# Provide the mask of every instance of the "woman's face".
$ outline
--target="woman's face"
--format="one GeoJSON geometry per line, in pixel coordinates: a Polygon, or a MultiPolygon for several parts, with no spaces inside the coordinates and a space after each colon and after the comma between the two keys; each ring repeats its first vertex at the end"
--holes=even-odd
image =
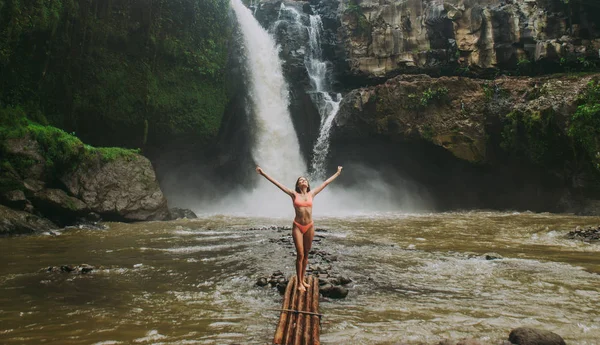
{"type": "Polygon", "coordinates": [[[300,177],[297,182],[297,187],[298,187],[302,188],[303,186],[307,188],[308,188],[309,184],[307,179],[303,177],[300,177]]]}

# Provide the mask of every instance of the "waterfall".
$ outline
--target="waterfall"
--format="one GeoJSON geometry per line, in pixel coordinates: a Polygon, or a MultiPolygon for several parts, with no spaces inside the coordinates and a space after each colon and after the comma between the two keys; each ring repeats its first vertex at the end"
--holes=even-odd
{"type": "Polygon", "coordinates": [[[288,108],[289,102],[288,88],[282,72],[282,63],[279,58],[279,51],[273,38],[260,25],[256,20],[249,9],[244,6],[241,0],[232,0],[232,6],[242,31],[246,58],[246,62],[250,78],[250,94],[254,124],[255,142],[251,152],[255,161],[268,173],[282,182],[289,184],[308,169],[301,155],[298,140],[293,126],[288,108]]]}
{"type": "Polygon", "coordinates": [[[313,149],[313,157],[311,167],[313,178],[320,180],[324,179],[326,174],[325,170],[327,157],[329,150],[329,135],[332,123],[339,108],[339,104],[341,100],[341,95],[335,94],[332,98],[331,89],[331,80],[329,63],[324,61],[321,46],[321,36],[323,32],[323,24],[319,15],[303,15],[296,9],[292,7],[287,7],[282,3],[280,10],[278,21],[274,24],[274,29],[286,20],[291,25],[288,34],[294,34],[299,36],[303,34],[307,34],[306,48],[304,58],[304,63],[310,82],[311,87],[309,94],[319,113],[321,119],[319,134],[313,149]]]}
{"type": "MultiPolygon", "coordinates": [[[[298,140],[289,111],[289,90],[282,72],[282,62],[279,57],[280,48],[275,42],[275,34],[285,48],[285,54],[297,64],[304,65],[310,80],[309,94],[318,109],[321,119],[319,136],[313,149],[313,160],[311,166],[313,187],[326,177],[325,165],[329,149],[329,134],[332,123],[338,111],[341,95],[332,93],[330,62],[324,61],[321,49],[321,37],[323,33],[323,25],[319,16],[305,14],[290,6],[281,5],[277,20],[271,27],[271,34],[262,28],[254,17],[251,10],[244,6],[241,0],[231,0],[231,5],[238,22],[246,75],[243,82],[248,82],[248,96],[246,113],[250,119],[251,133],[255,136],[250,151],[253,158],[267,173],[289,188],[293,188],[297,177],[307,172],[307,166],[302,157],[298,140]]],[[[364,176],[363,181],[357,188],[342,188],[328,187],[319,197],[319,205],[314,214],[352,214],[373,210],[379,212],[396,209],[400,205],[405,208],[412,208],[414,204],[409,185],[400,177],[394,179],[394,186],[387,183],[378,171],[355,164],[353,168],[353,176],[364,176]]],[[[214,188],[216,196],[198,206],[199,213],[233,214],[266,217],[294,217],[289,197],[265,180],[261,179],[257,186],[226,186],[224,191],[207,183],[207,189],[214,188]]],[[[260,2],[253,1],[254,7],[260,2]]]]}
{"type": "Polygon", "coordinates": [[[317,108],[321,117],[321,121],[319,135],[313,149],[313,158],[311,166],[314,177],[318,179],[326,179],[326,161],[329,150],[329,136],[332,123],[338,111],[341,98],[340,94],[335,94],[335,99],[331,97],[329,84],[330,80],[329,75],[328,63],[322,60],[321,42],[320,38],[323,30],[322,22],[320,16],[316,15],[310,15],[309,38],[309,49],[305,59],[305,63],[310,79],[312,88],[311,97],[317,108]]]}
{"type": "MultiPolygon", "coordinates": [[[[297,178],[307,172],[306,164],[300,152],[300,148],[289,110],[289,91],[282,72],[282,63],[279,57],[279,48],[269,33],[260,26],[249,9],[239,0],[231,0],[231,6],[239,24],[243,42],[243,51],[249,82],[249,111],[253,136],[251,152],[254,161],[263,168],[265,172],[289,188],[293,188],[297,178]]],[[[207,207],[218,212],[225,210],[229,212],[266,216],[290,216],[292,208],[288,197],[265,179],[260,179],[259,183],[252,192],[233,190],[221,200],[207,207]]]]}

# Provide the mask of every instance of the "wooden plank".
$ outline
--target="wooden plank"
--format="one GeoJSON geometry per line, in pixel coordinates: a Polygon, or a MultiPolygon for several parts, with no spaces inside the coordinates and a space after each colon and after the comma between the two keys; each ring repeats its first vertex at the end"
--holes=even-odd
{"type": "Polygon", "coordinates": [[[320,325],[320,320],[321,314],[318,313],[318,306],[319,290],[318,279],[313,276],[308,276],[308,283],[310,286],[305,293],[297,290],[298,283],[294,275],[289,282],[283,300],[282,309],[275,309],[280,311],[280,317],[273,342],[273,344],[282,345],[319,345],[320,325]]]}
{"type": "MultiPolygon", "coordinates": [[[[303,331],[303,340],[301,344],[306,345],[312,345],[311,336],[311,319],[314,315],[307,314],[305,317],[303,331]]],[[[308,311],[312,311],[312,302],[314,285],[313,281],[315,277],[311,275],[308,279],[308,282],[311,287],[306,295],[305,309],[308,311]]]]}
{"type": "MultiPolygon", "coordinates": [[[[294,339],[294,335],[297,317],[298,315],[295,313],[289,313],[286,330],[284,337],[283,344],[287,345],[291,345],[294,339]]],[[[292,292],[292,302],[290,305],[290,309],[294,310],[298,310],[299,292],[296,287],[292,292]]],[[[296,282],[296,286],[301,283],[296,282]]],[[[291,278],[295,280],[295,277],[291,278]]]]}
{"type": "MultiPolygon", "coordinates": [[[[273,343],[279,345],[283,344],[284,332],[286,329],[287,323],[290,313],[283,310],[280,315],[280,319],[278,324],[273,343]]],[[[288,283],[284,296],[283,301],[283,305],[282,309],[284,310],[289,309],[293,293],[296,289],[295,285],[296,281],[296,277],[292,277],[292,279],[288,283]]]]}
{"type": "MultiPolygon", "coordinates": [[[[316,315],[310,315],[311,323],[311,345],[320,345],[320,317],[316,315]]],[[[318,313],[319,307],[319,285],[317,277],[313,277],[311,288],[312,291],[311,306],[310,310],[318,313]]]]}
{"type": "MultiPolygon", "coordinates": [[[[293,344],[301,345],[304,332],[304,327],[306,315],[300,312],[297,316],[297,320],[296,324],[294,340],[293,344]]],[[[301,311],[306,311],[306,297],[311,294],[308,290],[304,292],[298,291],[298,300],[299,298],[298,307],[296,310],[301,311]]]]}

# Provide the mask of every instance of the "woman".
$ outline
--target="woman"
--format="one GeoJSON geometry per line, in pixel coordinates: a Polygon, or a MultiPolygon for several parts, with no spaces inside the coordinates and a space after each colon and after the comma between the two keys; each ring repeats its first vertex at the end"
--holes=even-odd
{"type": "Polygon", "coordinates": [[[289,189],[265,173],[261,168],[257,166],[256,171],[267,179],[292,198],[295,211],[295,218],[293,222],[292,235],[296,249],[297,254],[296,263],[296,272],[298,284],[298,291],[305,292],[310,286],[304,279],[304,277],[308,262],[308,254],[311,248],[314,235],[314,225],[312,217],[312,202],[314,197],[320,192],[330,183],[341,174],[342,167],[338,166],[337,172],[315,189],[311,191],[308,180],[304,177],[299,177],[296,183],[295,190],[289,189]]]}

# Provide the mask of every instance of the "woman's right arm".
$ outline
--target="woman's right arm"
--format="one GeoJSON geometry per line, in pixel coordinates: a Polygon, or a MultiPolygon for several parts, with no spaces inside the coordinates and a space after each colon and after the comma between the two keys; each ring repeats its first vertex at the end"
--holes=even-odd
{"type": "Polygon", "coordinates": [[[268,175],[258,166],[257,165],[256,170],[257,172],[279,188],[280,189],[291,197],[294,198],[294,191],[286,187],[268,175]]]}

